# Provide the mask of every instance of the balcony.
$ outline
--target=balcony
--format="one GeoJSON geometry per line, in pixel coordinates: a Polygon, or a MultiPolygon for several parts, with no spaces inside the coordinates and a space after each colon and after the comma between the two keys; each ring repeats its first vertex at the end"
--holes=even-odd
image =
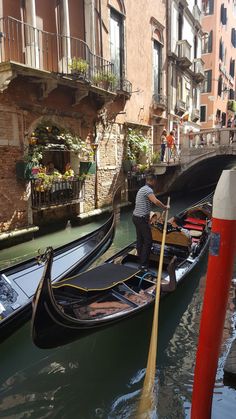
{"type": "Polygon", "coordinates": [[[84,200],[84,181],[77,179],[69,180],[54,181],[49,185],[43,183],[41,179],[32,179],[31,182],[31,196],[32,208],[37,210],[54,206],[70,204],[76,203],[84,200]]]}
{"type": "Polygon", "coordinates": [[[186,103],[182,100],[178,99],[176,103],[175,112],[178,116],[182,116],[186,111],[186,103]]]}
{"type": "Polygon", "coordinates": [[[197,122],[200,118],[200,112],[198,108],[193,107],[193,109],[191,115],[191,119],[193,122],[197,122]]]}
{"type": "Polygon", "coordinates": [[[191,69],[193,72],[193,76],[196,83],[201,83],[205,79],[204,70],[204,62],[201,58],[197,58],[195,59],[194,60],[191,69]]]}
{"type": "Polygon", "coordinates": [[[164,110],[167,106],[167,96],[163,95],[159,93],[154,93],[153,96],[152,100],[153,102],[153,108],[155,109],[160,108],[164,110]]]}
{"type": "Polygon", "coordinates": [[[119,79],[116,84],[116,90],[117,94],[122,95],[129,97],[131,96],[132,92],[132,86],[131,82],[125,79],[119,79]]]}
{"type": "Polygon", "coordinates": [[[113,92],[116,92],[116,77],[114,73],[114,67],[112,63],[99,56],[93,54],[86,43],[80,39],[47,32],[34,27],[11,17],[4,17],[0,19],[0,64],[11,62],[20,72],[19,68],[27,74],[32,76],[28,69],[37,70],[39,77],[48,79],[48,73],[68,81],[78,81],[84,84],[93,86],[113,92]]]}
{"type": "Polygon", "coordinates": [[[201,11],[197,4],[196,3],[193,7],[193,16],[196,21],[199,22],[200,25],[201,21],[201,11]]]}
{"type": "Polygon", "coordinates": [[[192,62],[191,61],[191,46],[188,42],[187,40],[180,40],[176,42],[176,48],[177,62],[179,66],[183,69],[186,69],[191,66],[192,62]]]}

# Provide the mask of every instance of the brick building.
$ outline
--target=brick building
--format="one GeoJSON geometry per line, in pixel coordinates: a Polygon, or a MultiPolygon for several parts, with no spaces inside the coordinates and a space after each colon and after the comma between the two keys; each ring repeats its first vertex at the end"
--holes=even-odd
{"type": "MultiPolygon", "coordinates": [[[[0,0],[0,105],[1,109],[0,126],[0,159],[1,163],[0,190],[0,232],[43,224],[60,219],[72,218],[81,213],[110,204],[113,191],[117,184],[124,182],[123,162],[127,133],[131,129],[141,132],[157,147],[160,130],[167,124],[166,102],[167,98],[166,59],[166,7],[161,1],[158,6],[154,0],[147,3],[143,0],[125,2],[121,0],[26,0],[18,1],[0,0]],[[75,174],[73,180],[55,177],[47,188],[24,174],[30,165],[25,161],[33,156],[45,167],[50,160],[62,175],[65,169],[65,164],[69,162],[75,174]],[[85,179],[81,180],[81,167],[85,167],[89,174],[85,179]],[[95,166],[95,170],[87,169],[95,166]]],[[[35,170],[32,158],[30,170],[35,170]]]]}
{"type": "Polygon", "coordinates": [[[224,2],[220,0],[202,0],[202,25],[204,33],[202,48],[202,57],[205,63],[205,81],[202,89],[200,113],[201,113],[201,127],[207,129],[212,128],[227,127],[229,119],[232,119],[236,112],[235,91],[235,70],[236,48],[236,5],[235,1],[231,0],[224,2]]]}

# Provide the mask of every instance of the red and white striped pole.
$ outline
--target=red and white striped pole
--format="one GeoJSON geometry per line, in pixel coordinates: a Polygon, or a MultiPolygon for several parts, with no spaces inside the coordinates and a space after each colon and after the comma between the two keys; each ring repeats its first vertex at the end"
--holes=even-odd
{"type": "Polygon", "coordinates": [[[223,171],[216,188],[213,200],[213,211],[211,239],[210,243],[206,285],[200,328],[200,332],[196,360],[192,400],[191,419],[207,419],[211,418],[211,412],[213,392],[214,387],[223,330],[230,285],[233,272],[233,266],[236,249],[236,170],[232,169],[223,171]]]}

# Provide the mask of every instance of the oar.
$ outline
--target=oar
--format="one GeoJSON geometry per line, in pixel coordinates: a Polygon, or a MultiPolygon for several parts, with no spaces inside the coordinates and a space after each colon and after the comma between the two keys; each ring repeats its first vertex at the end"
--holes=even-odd
{"type": "MultiPolygon", "coordinates": [[[[136,417],[139,418],[149,418],[153,409],[154,395],[154,385],[156,366],[157,343],[158,335],[158,325],[159,303],[160,299],[161,279],[163,264],[165,242],[166,236],[168,216],[168,208],[166,211],[163,231],[162,240],[159,263],[157,280],[154,312],[150,344],[145,378],[140,400],[136,417]]],[[[170,201],[170,197],[168,197],[167,205],[169,208],[170,201]]]]}

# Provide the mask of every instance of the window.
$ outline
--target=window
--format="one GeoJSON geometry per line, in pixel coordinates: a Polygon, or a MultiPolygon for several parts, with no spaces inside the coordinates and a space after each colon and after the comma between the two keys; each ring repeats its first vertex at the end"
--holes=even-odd
{"type": "Polygon", "coordinates": [[[206,122],[206,105],[201,105],[200,108],[200,122],[206,122]]]}
{"type": "Polygon", "coordinates": [[[223,88],[223,80],[221,75],[218,80],[218,96],[221,96],[223,88]]]}
{"type": "Polygon", "coordinates": [[[214,0],[202,0],[202,11],[204,15],[210,15],[214,13],[214,0]]]}
{"type": "Polygon", "coordinates": [[[235,93],[233,89],[230,89],[229,94],[229,99],[230,99],[234,100],[235,96],[235,93]]]}
{"type": "Polygon", "coordinates": [[[183,30],[183,9],[181,5],[180,8],[180,9],[178,17],[178,40],[182,40],[183,30]]]}
{"type": "Polygon", "coordinates": [[[155,41],[154,40],[153,47],[153,68],[154,94],[160,94],[161,90],[161,77],[162,57],[162,46],[159,42],[155,41]]]}
{"type": "Polygon", "coordinates": [[[226,25],[227,21],[227,8],[224,7],[224,3],[222,4],[221,5],[221,9],[220,20],[222,24],[222,25],[226,25]]]}
{"type": "Polygon", "coordinates": [[[224,44],[222,40],[222,38],[220,39],[219,50],[219,59],[222,61],[224,61],[224,44]]]}
{"type": "Polygon", "coordinates": [[[222,125],[220,126],[225,127],[226,125],[226,113],[224,112],[222,112],[222,125]]]}
{"type": "Polygon", "coordinates": [[[204,35],[202,39],[202,53],[211,53],[212,51],[213,32],[212,29],[209,33],[204,35]]]}
{"type": "Polygon", "coordinates": [[[124,40],[123,21],[123,17],[118,12],[111,10],[110,23],[110,47],[111,61],[113,65],[114,63],[114,71],[117,76],[122,78],[124,65],[124,40]]]}
{"type": "Polygon", "coordinates": [[[208,71],[204,71],[204,74],[205,78],[204,82],[202,86],[202,93],[207,93],[211,92],[212,86],[212,70],[206,70],[208,71]]]}
{"type": "Polygon", "coordinates": [[[229,72],[231,77],[234,78],[235,72],[235,58],[234,61],[231,57],[230,63],[230,67],[229,72]]]}
{"type": "Polygon", "coordinates": [[[231,42],[234,47],[235,49],[236,47],[236,29],[234,28],[232,28],[231,31],[231,42]]]}

